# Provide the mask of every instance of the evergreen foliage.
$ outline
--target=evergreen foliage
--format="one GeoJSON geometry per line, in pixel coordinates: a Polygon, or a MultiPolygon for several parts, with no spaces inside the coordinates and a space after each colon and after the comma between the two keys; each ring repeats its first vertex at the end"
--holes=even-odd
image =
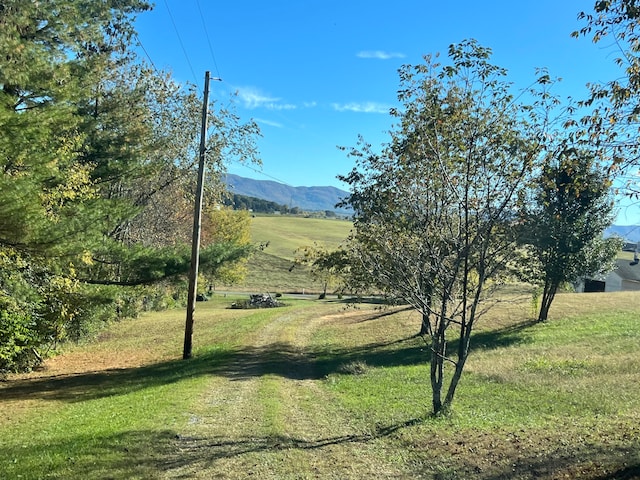
{"type": "MultiPolygon", "coordinates": [[[[37,365],[44,353],[66,339],[76,339],[93,330],[97,323],[135,314],[140,307],[168,304],[157,297],[170,296],[169,283],[179,281],[189,270],[192,198],[201,103],[195,91],[175,83],[169,76],[147,67],[132,54],[133,18],[151,7],[147,2],[136,0],[54,0],[40,3],[9,0],[0,4],[0,316],[0,373],[37,365]]],[[[256,160],[252,137],[259,132],[254,123],[242,124],[231,110],[219,110],[213,121],[216,133],[208,138],[208,166],[212,179],[208,187],[207,202],[217,202],[222,192],[217,179],[226,156],[249,161],[256,160]]],[[[229,241],[203,249],[203,264],[215,272],[224,263],[248,254],[249,249],[229,241]]]]}
{"type": "Polygon", "coordinates": [[[232,207],[237,210],[250,210],[256,213],[263,213],[268,214],[279,213],[286,214],[291,213],[292,209],[288,206],[279,204],[276,202],[238,194],[232,194],[223,200],[224,205],[232,207]]]}

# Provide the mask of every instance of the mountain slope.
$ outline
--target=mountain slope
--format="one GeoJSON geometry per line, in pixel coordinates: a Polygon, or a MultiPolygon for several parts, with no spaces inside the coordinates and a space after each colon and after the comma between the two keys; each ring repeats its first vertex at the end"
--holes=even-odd
{"type": "Polygon", "coordinates": [[[351,213],[347,210],[336,208],[336,204],[342,199],[347,196],[348,192],[330,186],[320,187],[294,187],[273,181],[251,179],[232,174],[226,174],[226,183],[230,191],[236,194],[259,198],[292,207],[298,207],[303,210],[314,211],[328,210],[346,214],[351,213]]]}
{"type": "Polygon", "coordinates": [[[612,225],[605,230],[605,237],[616,235],[621,237],[625,240],[629,242],[640,242],[640,226],[632,226],[612,225]]]}

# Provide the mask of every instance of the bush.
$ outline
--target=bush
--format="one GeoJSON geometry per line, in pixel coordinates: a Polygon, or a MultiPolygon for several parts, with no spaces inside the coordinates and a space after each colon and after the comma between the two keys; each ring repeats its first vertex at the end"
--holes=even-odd
{"type": "Polygon", "coordinates": [[[12,301],[5,297],[0,299],[0,377],[12,372],[27,371],[38,365],[41,360],[38,355],[33,348],[38,344],[36,336],[36,328],[35,323],[28,313],[19,312],[12,301]]]}

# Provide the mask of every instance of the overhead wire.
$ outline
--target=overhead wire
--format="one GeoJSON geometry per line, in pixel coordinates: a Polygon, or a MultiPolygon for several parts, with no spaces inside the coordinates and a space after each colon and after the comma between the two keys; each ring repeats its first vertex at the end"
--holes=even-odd
{"type": "MultiPolygon", "coordinates": [[[[221,78],[220,72],[217,63],[214,51],[208,31],[201,6],[199,0],[195,0],[198,10],[209,49],[209,50],[218,78],[221,78]]],[[[267,174],[263,170],[252,167],[248,164],[239,162],[234,162],[240,164],[244,166],[244,167],[272,180],[276,181],[287,186],[294,188],[296,188],[283,180],[271,175],[267,174]]]]}
{"type": "MultiPolygon", "coordinates": [[[[214,51],[202,9],[199,0],[196,0],[196,3],[204,32],[207,40],[208,49],[218,78],[221,78],[221,76],[214,51]]],[[[173,16],[168,4],[167,0],[163,0],[173,27],[190,70],[197,85],[198,85],[197,76],[192,65],[187,51],[185,47],[173,16]]],[[[268,174],[263,171],[243,163],[242,165],[251,170],[263,176],[287,186],[292,187],[289,183],[272,175],[268,174]]],[[[159,72],[152,59],[139,38],[136,33],[137,41],[156,72],[159,72]]]]}
{"type": "Polygon", "coordinates": [[[175,32],[184,55],[190,70],[193,76],[196,85],[199,85],[198,78],[196,75],[188,54],[181,37],[172,13],[169,7],[167,0],[163,0],[168,13],[175,32]]]}
{"type": "Polygon", "coordinates": [[[142,43],[136,31],[134,35],[138,44],[141,48],[145,55],[149,61],[152,67],[154,72],[157,74],[161,73],[160,72],[158,68],[156,66],[148,52],[142,43]]]}
{"type": "Polygon", "coordinates": [[[238,162],[234,162],[234,163],[238,163],[247,168],[261,175],[276,181],[290,187],[295,188],[294,186],[290,184],[285,181],[268,174],[263,171],[253,167],[245,163],[238,162]]]}
{"type": "Polygon", "coordinates": [[[199,0],[196,0],[196,3],[202,24],[206,39],[208,44],[209,50],[216,72],[218,78],[221,78],[214,51],[212,45],[210,37],[207,29],[206,24],[204,17],[199,0]]]}
{"type": "MultiPolygon", "coordinates": [[[[199,0],[195,0],[198,10],[209,49],[209,50],[216,72],[218,78],[221,78],[210,36],[207,28],[206,23],[202,9],[199,0]]],[[[256,168],[252,167],[245,163],[240,163],[245,167],[263,176],[283,184],[287,186],[296,188],[284,181],[274,176],[268,174],[263,171],[256,168]]]]}

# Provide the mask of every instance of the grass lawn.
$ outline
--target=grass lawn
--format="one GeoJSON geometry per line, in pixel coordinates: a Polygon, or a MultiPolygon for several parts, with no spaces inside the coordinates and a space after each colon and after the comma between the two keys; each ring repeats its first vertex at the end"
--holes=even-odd
{"type": "Polygon", "coordinates": [[[546,324],[530,324],[531,299],[510,294],[481,320],[451,415],[431,418],[427,354],[423,340],[414,336],[420,321],[414,312],[398,307],[384,311],[366,303],[352,309],[339,302],[284,299],[288,307],[260,310],[228,310],[233,298],[215,297],[213,301],[198,304],[194,334],[194,359],[181,360],[184,311],[153,313],[112,326],[95,341],[72,347],[47,362],[45,369],[0,383],[0,478],[100,478],[246,478],[301,479],[305,478],[550,479],[560,478],[621,479],[640,478],[640,310],[635,293],[608,294],[559,294],[546,324]]]}

